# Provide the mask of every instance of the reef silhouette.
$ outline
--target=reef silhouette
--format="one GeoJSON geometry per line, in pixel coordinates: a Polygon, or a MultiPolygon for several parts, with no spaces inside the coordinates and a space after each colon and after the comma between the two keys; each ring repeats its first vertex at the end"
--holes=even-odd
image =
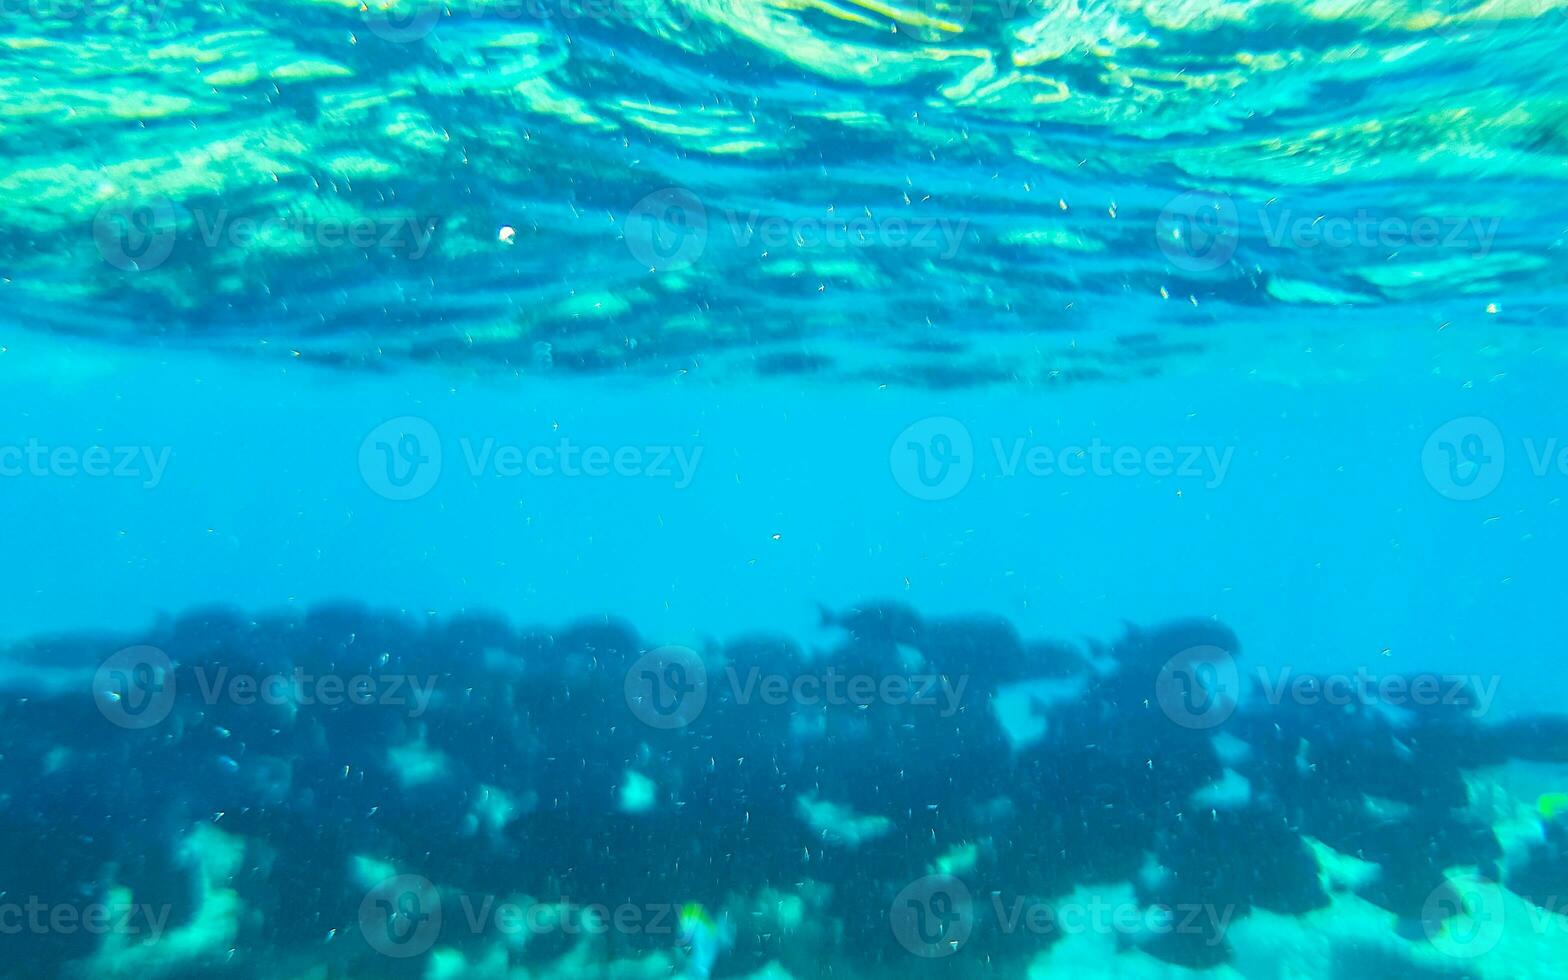
{"type": "Polygon", "coordinates": [[[499,616],[419,618],[342,605],[256,619],[224,608],[195,611],[133,636],[85,634],[42,638],[11,648],[0,707],[0,751],[8,774],[0,791],[0,883],[46,907],[119,899],[169,911],[158,938],[44,928],[9,935],[5,957],[18,975],[285,976],[315,968],[330,976],[434,976],[433,957],[570,973],[642,961],[644,970],[596,975],[708,975],[707,963],[693,964],[689,928],[592,928],[584,908],[701,909],[728,931],[711,975],[745,977],[773,963],[795,977],[1018,975],[1061,931],[1010,928],[997,895],[1051,903],[1083,887],[1130,882],[1140,910],[1223,909],[1173,928],[1125,932],[1122,944],[1174,965],[1216,967],[1232,955],[1224,928],[1261,910],[1293,916],[1329,905],[1332,889],[1350,887],[1419,940],[1464,903],[1434,900],[1457,865],[1544,897],[1568,885],[1568,827],[1546,818],[1543,840],[1513,859],[1470,804],[1465,773],[1520,758],[1568,762],[1568,719],[1484,720],[1463,695],[1420,707],[1248,697],[1245,670],[1215,687],[1211,677],[1242,660],[1238,637],[1214,621],[1177,622],[1082,646],[1026,641],[1002,618],[931,619],[889,602],[823,615],[829,641],[816,650],[764,633],[694,650],[655,646],[609,617],[553,630],[516,628],[499,616]],[[553,925],[508,943],[475,923],[476,895],[553,908],[553,925]],[[899,917],[911,888],[944,891],[948,919],[919,923],[912,942],[899,917]],[[1315,846],[1378,866],[1351,886],[1328,881],[1315,846]],[[437,914],[440,933],[388,956],[374,929],[403,942],[437,914]],[[406,890],[377,896],[390,875],[406,890]]]}

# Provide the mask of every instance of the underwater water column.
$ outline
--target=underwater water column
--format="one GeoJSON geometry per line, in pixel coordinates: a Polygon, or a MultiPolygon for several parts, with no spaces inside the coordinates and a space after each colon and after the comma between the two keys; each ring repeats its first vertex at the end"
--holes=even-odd
{"type": "Polygon", "coordinates": [[[549,978],[1556,976],[1568,956],[1568,743],[1558,639],[1568,412],[1563,406],[1564,10],[1559,0],[1383,0],[1357,4],[950,0],[377,0],[363,4],[19,0],[0,13],[0,491],[7,544],[0,626],[0,975],[24,977],[549,978]]]}

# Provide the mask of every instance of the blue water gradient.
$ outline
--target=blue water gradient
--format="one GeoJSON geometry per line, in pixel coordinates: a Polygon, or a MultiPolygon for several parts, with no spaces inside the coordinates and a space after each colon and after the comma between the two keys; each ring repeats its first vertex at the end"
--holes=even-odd
{"type": "Polygon", "coordinates": [[[1257,658],[1334,670],[1369,664],[1394,669],[1499,670],[1501,706],[1557,707],[1557,559],[1566,541],[1559,508],[1568,477],[1550,455],[1568,431],[1554,364],[1515,360],[1504,370],[1454,338],[1445,346],[1385,360],[1353,385],[1334,378],[1335,352],[1295,354],[1270,377],[1236,368],[1141,384],[1134,399],[1118,386],[1086,386],[1048,396],[1005,390],[947,396],[879,388],[804,388],[784,381],[741,389],[675,380],[588,388],[569,382],[503,382],[414,371],[378,376],[28,341],[0,356],[6,445],[144,447],[169,456],[158,483],[145,465],[126,477],[20,476],[5,480],[15,572],[0,605],[6,635],[84,627],[134,628],[202,601],[269,610],[343,597],[439,614],[496,608],[521,621],[606,613],[626,617],[651,637],[731,636],[763,625],[812,637],[819,603],[835,607],[875,595],[903,600],[931,613],[992,609],[1038,634],[1105,636],[1122,623],[1198,613],[1234,625],[1257,658]],[[470,471],[487,438],[502,446],[670,448],[669,474],[567,475],[524,467],[512,476],[470,471]],[[426,419],[444,450],[439,479],[417,499],[388,500],[379,467],[362,464],[362,443],[389,419],[426,419]],[[1074,476],[1005,469],[1021,438],[1027,448],[1172,449],[1176,466],[1190,446],[1224,462],[1160,476],[1108,467],[1074,476]],[[958,419],[973,441],[971,476],[927,500],[899,434],[929,418],[958,419]],[[1450,457],[1427,443],[1448,422],[1476,417],[1496,423],[1506,452],[1483,470],[1496,488],[1472,501],[1447,476],[1450,457]],[[676,454],[696,463],[683,486],[676,454]]]}

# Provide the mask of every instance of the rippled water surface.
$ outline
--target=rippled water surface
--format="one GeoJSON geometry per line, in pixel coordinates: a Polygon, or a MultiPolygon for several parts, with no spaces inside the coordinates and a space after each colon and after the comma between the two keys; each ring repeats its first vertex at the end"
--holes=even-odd
{"type": "Polygon", "coordinates": [[[1564,10],[1553,0],[1377,0],[1303,3],[1205,2],[570,0],[224,3],[12,0],[0,29],[0,141],[6,153],[0,259],[9,320],[26,325],[367,367],[410,359],[485,363],[509,371],[807,374],[938,386],[1148,375],[1282,319],[1429,332],[1449,324],[1478,329],[1492,321],[1543,331],[1561,306],[1565,111],[1564,10]]]}

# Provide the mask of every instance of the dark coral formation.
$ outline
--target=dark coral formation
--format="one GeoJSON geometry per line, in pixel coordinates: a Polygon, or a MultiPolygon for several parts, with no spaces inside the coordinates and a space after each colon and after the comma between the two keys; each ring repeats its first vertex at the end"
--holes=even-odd
{"type": "MultiPolygon", "coordinates": [[[[352,870],[363,856],[436,883],[445,895],[526,895],[540,902],[736,909],[766,892],[812,896],[807,918],[786,934],[737,911],[734,944],[715,975],[744,975],[775,959],[795,975],[953,975],[997,969],[1012,974],[1054,936],[1006,929],[986,895],[1059,898],[1078,886],[1134,881],[1143,907],[1214,907],[1239,920],[1256,908],[1294,915],[1329,902],[1307,836],[1383,868],[1363,897],[1418,924],[1449,866],[1474,865],[1496,876],[1501,852],[1491,828],[1468,817],[1461,768],[1502,762],[1526,746],[1539,759],[1568,760],[1568,725],[1550,720],[1483,725],[1452,704],[1392,716],[1374,704],[1247,703],[1215,727],[1180,724],[1161,705],[1161,672],[1194,648],[1230,658],[1240,646],[1228,629],[1210,622],[1173,623],[1088,650],[1025,642],[1001,619],[931,620],[885,604],[824,616],[836,645],[813,654],[784,639],[756,635],[699,653],[706,701],[686,724],[660,727],[628,692],[649,647],[630,627],[608,619],[554,631],[516,629],[496,617],[417,620],[346,606],[254,619],[221,609],[195,612],[136,637],[72,636],[40,640],[10,657],[82,678],[55,686],[13,683],[0,704],[0,754],[8,772],[0,799],[0,879],[7,893],[57,903],[90,901],[111,883],[172,909],[171,931],[195,914],[199,899],[178,843],[203,822],[245,840],[245,863],[231,884],[245,907],[233,953],[203,966],[203,975],[270,976],[284,952],[329,965],[333,975],[422,975],[424,957],[386,958],[366,947],[358,918],[366,892],[352,870]],[[906,951],[889,919],[896,895],[966,844],[974,858],[951,871],[976,897],[957,955],[927,960],[906,951]],[[157,648],[173,664],[167,717],[140,729],[117,725],[88,676],[111,653],[134,642],[157,648]],[[377,696],[360,703],[241,702],[225,684],[237,676],[293,675],[370,678],[377,696]],[[928,679],[929,700],[902,689],[771,701],[746,679],[825,674],[928,679]],[[1015,742],[994,707],[1006,685],[1041,677],[1073,686],[1071,697],[1034,701],[1043,736],[1015,742]],[[888,822],[856,843],[804,818],[802,800],[822,801],[888,822]],[[1245,779],[1250,795],[1242,806],[1204,806],[1193,796],[1230,773],[1245,779]],[[647,809],[623,807],[628,772],[644,773],[655,789],[647,809]],[[488,793],[517,804],[487,830],[472,817],[488,793]],[[433,683],[428,704],[389,693],[398,677],[433,683]],[[441,764],[413,776],[392,751],[410,746],[441,764]],[[1247,750],[1222,759],[1218,734],[1247,750]],[[1367,797],[1387,801],[1388,816],[1371,814],[1367,797]]],[[[99,938],[84,933],[11,936],[6,956],[21,975],[46,977],[95,952],[99,938]]],[[[1170,962],[1202,967],[1230,956],[1221,922],[1201,917],[1146,941],[1144,950],[1170,962]]],[[[1563,893],[1565,840],[1559,826],[1518,874],[1536,893],[1563,893]]],[[[679,944],[667,930],[597,936],[597,957],[630,956],[679,944]]],[[[553,935],[510,950],[515,963],[565,956],[572,938],[553,935]]],[[[478,950],[489,938],[449,924],[441,944],[478,950]]]]}

